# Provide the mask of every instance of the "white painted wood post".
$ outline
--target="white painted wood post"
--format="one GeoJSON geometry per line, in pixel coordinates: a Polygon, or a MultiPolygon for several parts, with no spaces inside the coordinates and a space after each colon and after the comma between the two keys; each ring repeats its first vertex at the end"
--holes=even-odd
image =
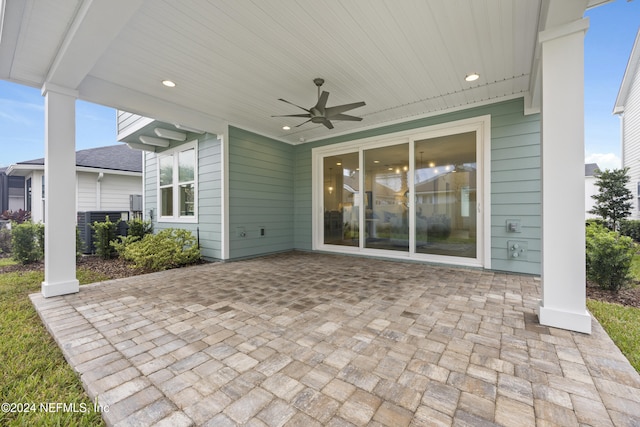
{"type": "Polygon", "coordinates": [[[79,292],[79,283],[76,277],[75,242],[76,211],[75,192],[76,185],[75,148],[75,104],[77,97],[77,92],[46,83],[42,91],[45,101],[45,271],[45,275],[41,290],[44,297],[49,297],[79,292]]]}
{"type": "Polygon", "coordinates": [[[582,19],[562,26],[546,30],[539,35],[542,51],[542,239],[542,299],[538,313],[541,324],[591,334],[591,317],[586,309],[584,185],[584,36],[588,26],[588,19],[582,19]]]}

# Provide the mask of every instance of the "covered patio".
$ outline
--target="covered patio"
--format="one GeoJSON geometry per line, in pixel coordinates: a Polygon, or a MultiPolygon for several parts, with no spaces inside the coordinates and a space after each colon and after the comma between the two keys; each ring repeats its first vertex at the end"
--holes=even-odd
{"type": "Polygon", "coordinates": [[[30,297],[73,369],[77,370],[90,397],[109,409],[102,414],[108,425],[254,425],[258,426],[439,425],[566,425],[631,426],[640,424],[640,377],[594,319],[590,335],[541,326],[536,315],[542,287],[539,277],[413,263],[295,251],[237,262],[215,263],[84,286],[81,293],[50,298],[35,293],[30,297]]]}

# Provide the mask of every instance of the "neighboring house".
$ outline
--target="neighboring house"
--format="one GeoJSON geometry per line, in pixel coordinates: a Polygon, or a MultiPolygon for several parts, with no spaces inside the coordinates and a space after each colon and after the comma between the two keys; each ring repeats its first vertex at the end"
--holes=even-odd
{"type": "MultiPolygon", "coordinates": [[[[0,78],[41,88],[45,99],[46,129],[47,165],[57,184],[48,189],[47,215],[60,226],[47,229],[46,245],[72,232],[74,214],[73,197],[64,192],[75,178],[69,170],[74,150],[75,101],[79,99],[119,108],[118,139],[145,151],[144,216],[153,220],[157,229],[182,226],[198,234],[206,258],[229,260],[295,249],[449,264],[541,275],[540,323],[590,333],[592,321],[586,308],[584,222],[584,37],[589,25],[584,12],[606,0],[461,1],[411,2],[411,7],[379,1],[327,2],[270,2],[268,9],[259,2],[163,2],[136,0],[64,4],[8,0],[0,54],[0,78]],[[333,110],[337,120],[327,124],[324,108],[365,101],[347,112],[333,110]],[[312,86],[318,76],[327,80],[322,89],[312,86]]],[[[46,297],[78,291],[72,245],[48,247],[42,292],[46,297]]]]}
{"type": "Polygon", "coordinates": [[[585,165],[585,211],[586,219],[593,218],[598,218],[598,216],[588,212],[592,210],[595,204],[595,200],[591,197],[599,193],[599,189],[595,185],[596,180],[595,174],[596,170],[599,170],[599,166],[595,163],[589,163],[585,165]]]}
{"type": "Polygon", "coordinates": [[[0,213],[8,210],[11,211],[16,211],[20,209],[24,209],[24,201],[25,197],[24,188],[24,177],[13,177],[7,176],[6,171],[7,168],[0,168],[0,213]]]}
{"type": "MultiPolygon", "coordinates": [[[[138,150],[133,150],[128,147],[119,144],[110,146],[81,150],[76,152],[76,178],[75,182],[76,204],[76,212],[100,211],[119,212],[127,213],[131,211],[130,200],[132,195],[142,195],[142,156],[138,150]]],[[[20,209],[24,209],[31,212],[31,217],[34,222],[45,222],[45,209],[47,193],[45,186],[44,158],[20,162],[9,166],[6,172],[9,178],[20,179],[23,183],[21,191],[23,195],[21,206],[14,205],[20,209]]]]}
{"type": "Polygon", "coordinates": [[[640,219],[640,29],[637,34],[627,65],[615,104],[613,113],[619,115],[621,122],[622,156],[622,168],[629,168],[628,175],[630,179],[629,188],[634,197],[630,219],[640,219]]]}

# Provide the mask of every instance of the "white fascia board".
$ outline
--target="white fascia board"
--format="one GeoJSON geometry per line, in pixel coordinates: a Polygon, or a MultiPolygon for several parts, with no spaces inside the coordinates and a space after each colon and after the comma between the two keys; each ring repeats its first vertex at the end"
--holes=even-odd
{"type": "Polygon", "coordinates": [[[614,106],[613,114],[623,114],[628,95],[632,85],[637,69],[640,64],[640,29],[639,29],[630,55],[614,106]]]}
{"type": "Polygon", "coordinates": [[[28,175],[31,171],[40,170],[44,170],[44,165],[28,164],[13,164],[8,167],[5,173],[9,176],[24,176],[28,175]]]}
{"type": "Polygon", "coordinates": [[[142,172],[129,171],[109,169],[79,166],[75,168],[77,172],[101,173],[107,174],[127,176],[142,177],[142,172]]]}

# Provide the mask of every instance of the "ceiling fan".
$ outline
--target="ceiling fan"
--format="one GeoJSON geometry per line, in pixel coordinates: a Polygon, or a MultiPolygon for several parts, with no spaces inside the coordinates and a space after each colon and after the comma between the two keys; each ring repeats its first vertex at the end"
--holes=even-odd
{"type": "Polygon", "coordinates": [[[320,92],[320,88],[324,83],[324,79],[316,77],[313,81],[318,89],[318,100],[315,106],[308,109],[281,98],[279,100],[295,106],[307,112],[306,114],[277,115],[271,117],[295,117],[308,118],[308,120],[294,127],[298,127],[309,122],[322,124],[329,129],[333,129],[333,125],[330,120],[361,121],[363,117],[358,117],[342,113],[365,105],[365,102],[359,102],[331,107],[326,107],[327,100],[330,92],[324,91],[320,92]]]}

